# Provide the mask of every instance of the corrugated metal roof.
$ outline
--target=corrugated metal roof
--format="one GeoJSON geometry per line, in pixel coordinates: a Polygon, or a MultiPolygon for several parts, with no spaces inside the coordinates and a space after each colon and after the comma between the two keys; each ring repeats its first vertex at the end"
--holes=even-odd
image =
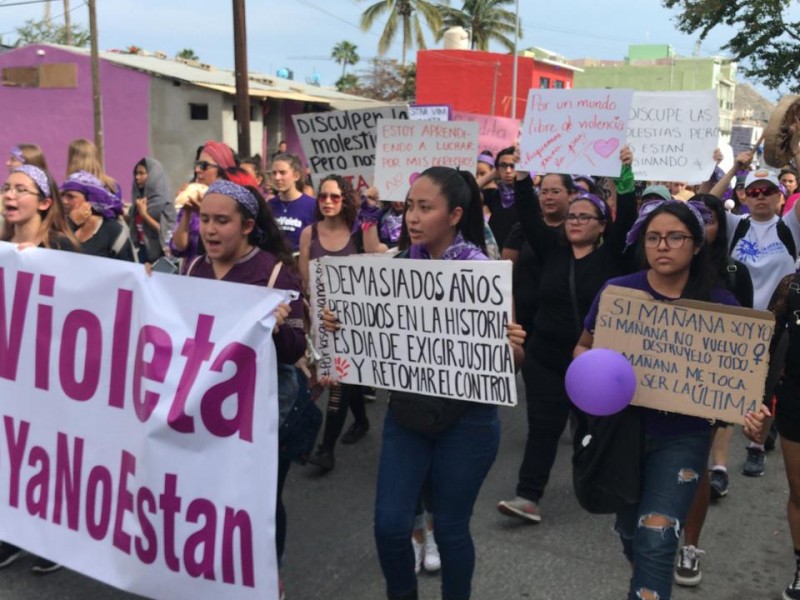
{"type": "MultiPolygon", "coordinates": [[[[235,74],[232,70],[220,69],[194,61],[184,61],[150,55],[136,55],[117,52],[101,51],[99,54],[101,58],[115,64],[150,73],[154,75],[186,82],[207,87],[216,85],[224,93],[235,93],[235,74]]],[[[251,72],[249,81],[250,95],[272,96],[278,98],[293,99],[328,104],[337,109],[359,108],[382,105],[386,103],[362,97],[278,77],[251,72]]],[[[89,54],[89,49],[50,44],[41,44],[85,55],[89,54]]]]}

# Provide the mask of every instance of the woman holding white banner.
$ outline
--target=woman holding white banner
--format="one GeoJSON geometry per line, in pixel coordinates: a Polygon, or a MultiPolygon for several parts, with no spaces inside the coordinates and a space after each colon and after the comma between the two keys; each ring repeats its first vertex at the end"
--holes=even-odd
{"type": "MultiPolygon", "coordinates": [[[[418,598],[414,551],[411,541],[418,499],[426,480],[430,483],[436,542],[441,556],[442,599],[469,599],[475,563],[475,551],[469,528],[473,507],[482,484],[495,459],[499,445],[500,427],[496,405],[435,398],[418,394],[393,394],[384,424],[377,488],[374,527],[379,558],[387,585],[387,595],[390,600],[414,600],[418,598]],[[435,433],[412,423],[409,411],[402,404],[424,410],[425,406],[447,416],[435,433]]],[[[487,260],[484,248],[483,219],[480,191],[471,173],[444,167],[432,167],[423,172],[413,183],[406,200],[401,246],[408,248],[401,256],[415,259],[436,260],[487,260]]],[[[508,325],[508,338],[517,366],[523,359],[524,330],[515,322],[508,325]]],[[[328,329],[336,331],[336,315],[326,310],[322,316],[328,329]]]]}
{"type": "MultiPolygon", "coordinates": [[[[711,425],[708,419],[635,407],[635,413],[641,417],[644,432],[642,487],[639,503],[628,505],[616,514],[616,529],[623,544],[623,551],[633,568],[628,594],[629,600],[645,598],[667,600],[671,597],[673,578],[673,563],[681,529],[699,485],[700,475],[705,468],[709,450],[711,425]]],[[[676,200],[662,200],[645,203],[628,235],[628,244],[635,244],[646,260],[648,269],[610,280],[608,284],[644,291],[657,300],[691,299],[738,306],[736,298],[719,283],[715,272],[710,267],[705,242],[705,220],[696,207],[676,200]]],[[[585,328],[574,352],[576,356],[592,348],[600,298],[599,292],[584,323],[585,328]]],[[[748,420],[764,418],[764,414],[749,413],[748,420]]]]}
{"type": "MultiPolygon", "coordinates": [[[[255,186],[243,186],[230,181],[220,179],[210,185],[199,208],[200,235],[207,254],[197,257],[188,267],[186,275],[231,282],[264,286],[301,292],[301,278],[294,265],[292,254],[267,205],[255,186]]],[[[304,353],[306,345],[303,321],[303,300],[299,297],[288,304],[281,304],[275,311],[276,323],[273,333],[278,363],[278,396],[281,421],[288,414],[299,394],[294,364],[304,353]]],[[[283,553],[286,535],[286,514],[282,499],[282,491],[292,458],[281,455],[278,462],[278,483],[276,517],[276,545],[279,564],[283,553]]]]}
{"type": "MultiPolygon", "coordinates": [[[[549,225],[528,173],[518,172],[515,193],[522,226],[528,241],[542,265],[539,281],[537,310],[533,320],[533,332],[527,345],[523,374],[526,385],[526,401],[529,432],[514,499],[499,502],[497,508],[503,514],[529,522],[541,522],[540,503],[557,454],[559,439],[568,421],[572,405],[566,393],[564,379],[574,347],[582,330],[582,322],[595,296],[608,279],[626,272],[629,263],[624,254],[626,233],[636,218],[636,201],[630,167],[634,155],[626,146],[620,153],[624,176],[618,182],[617,219],[612,222],[610,208],[604,200],[589,192],[581,191],[570,200],[564,228],[556,228],[549,225]]],[[[551,188],[564,195],[564,175],[551,173],[543,177],[542,193],[551,188]]]]}
{"type": "MultiPolygon", "coordinates": [[[[350,183],[340,175],[328,175],[321,182],[314,215],[317,222],[304,228],[300,236],[300,255],[299,262],[305,290],[309,289],[309,268],[310,260],[328,256],[345,256],[367,252],[385,252],[388,248],[379,242],[377,222],[363,220],[363,214],[372,214],[369,210],[359,213],[359,201],[350,183]]],[[[370,425],[367,417],[362,386],[342,384],[330,388],[322,441],[313,456],[308,459],[310,463],[326,471],[333,469],[335,465],[334,449],[344,426],[349,407],[355,421],[341,439],[343,444],[352,444],[363,438],[369,430],[370,425]]]]}
{"type": "MultiPolygon", "coordinates": [[[[4,206],[3,213],[4,221],[0,240],[16,244],[19,249],[34,247],[80,252],[80,245],[68,226],[57,187],[53,179],[44,169],[28,164],[23,164],[13,169],[0,190],[4,206]]],[[[15,561],[23,554],[23,550],[15,545],[4,542],[0,546],[0,568],[5,568],[15,561]]],[[[60,565],[44,558],[37,557],[32,567],[34,573],[44,574],[60,569],[60,565]]]]}

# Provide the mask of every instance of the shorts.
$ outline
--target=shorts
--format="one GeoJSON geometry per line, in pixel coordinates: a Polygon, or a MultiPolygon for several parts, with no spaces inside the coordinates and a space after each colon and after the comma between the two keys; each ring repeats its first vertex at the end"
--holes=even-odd
{"type": "Polygon", "coordinates": [[[777,403],[776,406],[776,424],[779,434],[784,438],[791,442],[800,443],[800,378],[787,376],[784,377],[776,388],[777,403]]]}

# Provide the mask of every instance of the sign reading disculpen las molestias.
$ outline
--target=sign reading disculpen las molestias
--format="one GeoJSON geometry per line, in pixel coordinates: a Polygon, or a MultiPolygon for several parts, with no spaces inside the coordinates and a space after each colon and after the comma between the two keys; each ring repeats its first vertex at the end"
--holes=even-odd
{"type": "MultiPolygon", "coordinates": [[[[507,406],[517,405],[517,398],[512,349],[508,342],[507,327],[512,318],[511,263],[506,261],[449,261],[400,259],[361,256],[357,257],[325,257],[319,260],[318,269],[326,305],[337,317],[342,327],[335,333],[323,333],[321,346],[327,349],[332,378],[341,382],[507,406]]],[[[318,311],[317,299],[312,295],[312,307],[318,311]]]]}
{"type": "Polygon", "coordinates": [[[376,126],[384,119],[405,119],[408,115],[405,107],[388,107],[301,114],[295,114],[292,118],[311,172],[314,186],[318,187],[321,180],[328,174],[339,174],[350,180],[355,190],[359,191],[373,184],[376,143],[376,126]]]}
{"type": "Polygon", "coordinates": [[[377,144],[375,160],[375,184],[383,201],[404,201],[410,186],[425,169],[434,166],[443,166],[475,172],[477,165],[479,127],[477,123],[465,122],[410,121],[384,119],[377,126],[377,144]]]}
{"type": "Polygon", "coordinates": [[[602,89],[594,90],[530,89],[525,117],[522,127],[520,142],[520,169],[540,173],[584,174],[617,177],[621,170],[620,150],[624,146],[633,91],[629,90],[602,89]]]}
{"type": "Polygon", "coordinates": [[[637,375],[638,385],[634,404],[660,410],[742,424],[747,411],[757,411],[762,402],[769,363],[769,347],[774,329],[774,316],[769,312],[688,300],[669,302],[658,301],[641,291],[609,285],[602,293],[594,336],[594,346],[619,351],[631,362],[637,375]]]}
{"type": "Polygon", "coordinates": [[[699,91],[635,92],[631,109],[627,141],[634,155],[632,167],[637,180],[699,183],[707,181],[712,174],[716,165],[713,155],[719,141],[719,107],[716,90],[699,91]]]}

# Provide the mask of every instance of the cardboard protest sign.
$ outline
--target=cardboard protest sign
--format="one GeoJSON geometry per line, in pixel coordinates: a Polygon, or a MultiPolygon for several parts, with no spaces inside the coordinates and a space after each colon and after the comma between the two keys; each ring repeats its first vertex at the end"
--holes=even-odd
{"type": "MultiPolygon", "coordinates": [[[[326,345],[332,378],[342,382],[506,406],[516,405],[517,400],[512,348],[508,343],[506,327],[511,320],[511,263],[492,261],[397,260],[392,258],[356,256],[319,258],[317,267],[325,294],[325,304],[339,319],[342,327],[334,334],[327,334],[326,345]]],[[[312,296],[313,310],[318,311],[319,298],[312,296]]]]}
{"type": "Polygon", "coordinates": [[[634,155],[633,170],[637,180],[698,183],[706,181],[714,171],[715,163],[713,156],[719,137],[719,108],[715,90],[682,92],[635,92],[631,109],[627,141],[634,155]]]}
{"type": "Polygon", "coordinates": [[[454,111],[452,117],[454,121],[475,122],[479,124],[479,151],[489,150],[495,158],[500,151],[512,146],[518,138],[520,129],[520,120],[503,117],[476,114],[459,111],[454,111]]]}
{"type": "Polygon", "coordinates": [[[621,169],[620,150],[625,143],[627,124],[633,91],[629,90],[549,89],[530,89],[520,140],[521,158],[519,169],[541,173],[549,172],[575,174],[573,173],[618,177],[621,169]]]}
{"type": "Polygon", "coordinates": [[[639,380],[634,404],[665,411],[742,424],[748,410],[757,410],[762,402],[769,361],[769,345],[774,331],[774,316],[768,312],[687,300],[668,302],[654,300],[644,292],[609,285],[602,293],[594,336],[594,346],[620,351],[632,364],[639,380]]]}
{"type": "Polygon", "coordinates": [[[266,288],[155,273],[149,278],[139,264],[36,248],[18,252],[12,244],[0,243],[0,445],[3,455],[0,473],[0,538],[119,588],[151,598],[198,600],[277,600],[278,584],[273,524],[276,498],[278,408],[275,346],[272,340],[273,311],[287,294],[266,288]]]}
{"type": "Polygon", "coordinates": [[[378,189],[382,201],[403,201],[411,184],[421,172],[430,167],[440,165],[475,172],[477,164],[478,146],[478,123],[394,120],[384,119],[377,125],[377,137],[375,185],[378,189]]]}
{"type": "Polygon", "coordinates": [[[423,105],[416,104],[408,106],[408,120],[424,120],[445,121],[449,121],[451,117],[451,109],[450,105],[423,105]]]}
{"type": "Polygon", "coordinates": [[[320,181],[327,175],[333,173],[339,174],[350,180],[355,190],[359,191],[373,185],[376,142],[376,126],[382,119],[405,119],[407,115],[406,107],[379,107],[379,108],[300,114],[293,115],[294,125],[312,173],[312,179],[315,187],[319,186],[320,181]]]}

